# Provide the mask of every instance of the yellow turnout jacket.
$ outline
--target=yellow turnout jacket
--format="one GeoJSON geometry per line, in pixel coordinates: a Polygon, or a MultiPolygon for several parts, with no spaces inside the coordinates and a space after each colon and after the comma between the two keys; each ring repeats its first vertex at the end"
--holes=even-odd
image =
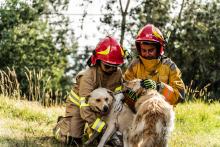
{"type": "Polygon", "coordinates": [[[155,59],[149,60],[142,58],[144,57],[138,56],[140,57],[136,59],[132,61],[132,62],[126,71],[124,75],[124,79],[129,81],[137,78],[140,79],[151,79],[157,82],[162,82],[166,84],[167,84],[173,88],[175,95],[173,98],[173,101],[172,99],[171,104],[175,105],[176,104],[182,99],[184,98],[185,92],[185,87],[183,82],[181,78],[181,72],[174,62],[169,58],[164,56],[159,59],[155,59]]]}

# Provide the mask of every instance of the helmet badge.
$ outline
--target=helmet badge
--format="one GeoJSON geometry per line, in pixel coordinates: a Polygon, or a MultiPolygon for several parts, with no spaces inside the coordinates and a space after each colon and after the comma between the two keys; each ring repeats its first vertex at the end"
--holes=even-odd
{"type": "Polygon", "coordinates": [[[110,52],[110,46],[109,46],[104,50],[96,53],[99,54],[104,55],[108,55],[110,52]]]}
{"type": "Polygon", "coordinates": [[[159,30],[158,28],[154,27],[153,26],[152,31],[153,35],[157,38],[162,39],[160,40],[164,40],[162,34],[159,30]]]}

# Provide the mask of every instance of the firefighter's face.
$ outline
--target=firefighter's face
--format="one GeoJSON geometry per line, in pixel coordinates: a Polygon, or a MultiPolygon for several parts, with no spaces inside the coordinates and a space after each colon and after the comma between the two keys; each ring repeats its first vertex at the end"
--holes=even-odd
{"type": "Polygon", "coordinates": [[[113,72],[117,71],[117,66],[107,64],[103,62],[101,62],[101,68],[104,72],[108,74],[112,74],[113,72]]]}
{"type": "Polygon", "coordinates": [[[151,45],[141,44],[141,56],[144,58],[148,59],[152,59],[156,58],[157,54],[157,50],[155,46],[153,45],[151,45]]]}

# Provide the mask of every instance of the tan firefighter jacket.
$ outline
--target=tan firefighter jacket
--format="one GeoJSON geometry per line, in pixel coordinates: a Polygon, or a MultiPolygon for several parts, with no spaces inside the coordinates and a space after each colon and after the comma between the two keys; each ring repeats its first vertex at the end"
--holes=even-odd
{"type": "MultiPolygon", "coordinates": [[[[90,67],[83,71],[79,73],[76,77],[76,84],[74,87],[74,91],[80,98],[85,97],[86,101],[84,102],[87,102],[87,98],[92,91],[97,88],[100,87],[106,88],[112,90],[110,91],[114,91],[117,87],[121,86],[122,82],[122,73],[120,68],[118,68],[116,72],[115,72],[110,75],[106,74],[101,70],[99,66],[92,66],[94,67],[90,67]]],[[[90,107],[85,106],[80,108],[80,113],[82,118],[92,125],[99,116],[92,111],[91,111],[90,107]]]]}

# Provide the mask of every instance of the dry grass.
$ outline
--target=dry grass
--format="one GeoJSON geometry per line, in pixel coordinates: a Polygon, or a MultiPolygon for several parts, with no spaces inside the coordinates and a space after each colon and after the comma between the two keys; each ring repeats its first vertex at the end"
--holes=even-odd
{"type": "MultiPolygon", "coordinates": [[[[43,146],[47,147],[58,146],[62,146],[53,139],[52,130],[56,123],[57,116],[64,114],[65,108],[63,107],[42,107],[39,103],[35,102],[30,102],[22,100],[16,100],[10,99],[6,97],[0,96],[0,146],[17,146],[21,147],[26,146],[43,146]]],[[[205,147],[207,146],[212,147],[216,147],[220,146],[220,103],[204,104],[206,103],[199,101],[176,105],[178,106],[175,108],[176,116],[175,125],[175,129],[169,141],[169,146],[174,147],[205,147]]]]}
{"type": "Polygon", "coordinates": [[[60,145],[52,138],[52,128],[55,126],[56,120],[59,115],[63,115],[64,111],[64,107],[54,107],[46,108],[42,106],[36,102],[30,102],[22,100],[13,100],[6,97],[0,96],[0,133],[0,146],[53,146],[60,145]]]}
{"type": "Polygon", "coordinates": [[[15,99],[26,99],[32,101],[37,101],[41,103],[42,105],[47,106],[62,104],[62,98],[61,93],[58,89],[54,92],[53,92],[49,85],[51,85],[50,81],[51,83],[50,77],[46,78],[44,75],[43,70],[35,71],[37,70],[30,70],[27,68],[25,68],[25,72],[24,73],[26,78],[22,79],[27,83],[27,92],[22,94],[20,83],[18,81],[15,69],[6,68],[8,69],[6,71],[0,70],[0,94],[5,95],[3,96],[9,97],[15,99]]]}

